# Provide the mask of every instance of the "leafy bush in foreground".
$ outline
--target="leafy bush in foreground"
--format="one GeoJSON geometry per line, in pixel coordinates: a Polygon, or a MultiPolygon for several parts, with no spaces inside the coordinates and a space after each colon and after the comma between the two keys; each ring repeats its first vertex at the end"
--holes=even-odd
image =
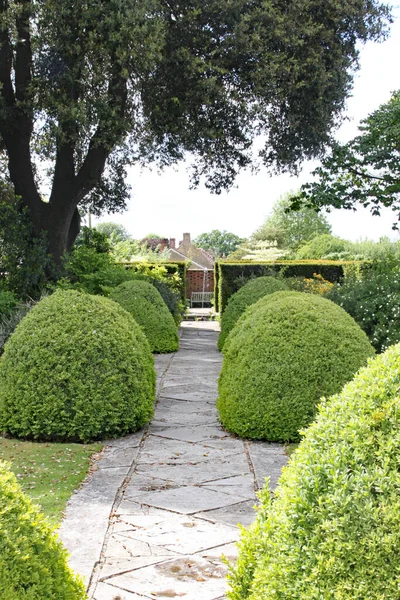
{"type": "Polygon", "coordinates": [[[40,512],[22,491],[15,478],[4,462],[0,461],[0,595],[5,600],[86,600],[85,587],[81,581],[73,575],[67,564],[67,554],[40,512]]]}
{"type": "Polygon", "coordinates": [[[111,293],[110,297],[130,313],[142,328],[150,344],[152,351],[156,353],[162,353],[175,352],[179,346],[179,340],[176,323],[163,300],[160,294],[153,285],[147,282],[137,280],[123,283],[114,289],[111,293]]]}
{"type": "Polygon", "coordinates": [[[153,361],[148,343],[141,329],[127,312],[110,300],[69,290],[57,292],[39,302],[22,320],[6,344],[0,366],[0,429],[18,437],[41,440],[86,441],[121,435],[136,430],[149,421],[152,415],[155,392],[155,375],[153,361]]]}
{"type": "Polygon", "coordinates": [[[284,471],[272,502],[266,488],[262,494],[262,507],[255,522],[242,536],[238,561],[230,575],[231,590],[227,593],[230,600],[392,600],[399,597],[400,581],[399,555],[400,539],[400,472],[399,468],[400,446],[400,344],[370,362],[339,394],[322,403],[317,419],[305,433],[303,440],[284,471]]]}
{"type": "Polygon", "coordinates": [[[287,288],[284,282],[271,276],[265,276],[250,280],[234,294],[230,298],[226,308],[221,317],[221,332],[218,341],[218,349],[222,351],[226,338],[246,309],[248,307],[256,302],[262,297],[287,288]]]}
{"type": "Polygon", "coordinates": [[[227,339],[224,348],[225,355],[219,382],[219,397],[217,405],[223,425],[229,430],[243,437],[273,441],[295,441],[299,439],[299,431],[313,420],[320,397],[338,392],[374,352],[364,332],[345,311],[325,298],[300,292],[277,292],[263,298],[247,309],[227,339]]]}

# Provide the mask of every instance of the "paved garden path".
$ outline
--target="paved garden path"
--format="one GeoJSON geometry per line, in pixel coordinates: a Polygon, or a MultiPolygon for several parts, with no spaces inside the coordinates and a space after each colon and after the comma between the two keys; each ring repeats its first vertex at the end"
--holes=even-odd
{"type": "Polygon", "coordinates": [[[126,600],[180,598],[187,600],[222,600],[226,589],[225,576],[227,569],[220,555],[234,559],[239,532],[237,522],[247,525],[254,519],[255,491],[261,487],[267,475],[273,488],[287,459],[280,445],[246,442],[230,436],[218,424],[215,402],[217,395],[217,382],[222,358],[216,347],[218,325],[212,322],[185,322],[182,327],[181,347],[175,355],[157,356],[158,398],[154,419],[146,430],[111,442],[101,455],[97,469],[70,502],[65,519],[60,529],[60,536],[71,554],[71,567],[86,579],[89,589],[89,597],[94,600],[126,600]]]}

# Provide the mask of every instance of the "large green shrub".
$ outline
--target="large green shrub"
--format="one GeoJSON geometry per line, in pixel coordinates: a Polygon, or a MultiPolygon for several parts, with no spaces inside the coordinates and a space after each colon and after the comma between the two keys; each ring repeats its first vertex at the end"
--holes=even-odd
{"type": "Polygon", "coordinates": [[[84,600],[86,596],[84,584],[72,573],[67,564],[67,554],[38,509],[22,491],[15,478],[4,462],[0,462],[0,597],[5,600],[84,600]]]}
{"type": "Polygon", "coordinates": [[[179,338],[176,324],[160,294],[151,283],[138,280],[123,283],[113,290],[110,297],[117,302],[126,310],[130,313],[143,329],[150,344],[152,351],[156,353],[162,353],[175,352],[179,346],[179,338]]]}
{"type": "Polygon", "coordinates": [[[238,562],[231,574],[230,600],[392,600],[399,598],[400,580],[399,558],[400,536],[400,472],[399,467],[400,445],[400,344],[370,362],[339,394],[322,403],[317,419],[305,433],[303,440],[284,471],[272,502],[264,489],[261,510],[255,522],[242,537],[238,562]]]}
{"type": "Polygon", "coordinates": [[[218,341],[218,348],[222,352],[226,338],[248,306],[252,305],[265,295],[287,289],[284,282],[271,276],[266,276],[250,280],[234,294],[230,298],[226,308],[221,317],[221,332],[218,341]]]}
{"type": "Polygon", "coordinates": [[[149,421],[152,415],[155,390],[155,375],[153,361],[148,343],[141,329],[128,313],[115,303],[105,298],[91,296],[71,290],[57,292],[38,303],[22,320],[6,344],[0,366],[0,428],[17,437],[45,440],[85,441],[121,435],[136,430],[149,421]]]}
{"type": "Polygon", "coordinates": [[[296,441],[299,437],[299,431],[313,420],[320,397],[338,392],[341,388],[367,360],[374,352],[365,334],[352,318],[344,310],[325,298],[299,292],[277,292],[259,300],[244,313],[226,340],[224,348],[225,355],[219,383],[218,407],[222,423],[229,430],[243,437],[273,441],[296,441]]]}

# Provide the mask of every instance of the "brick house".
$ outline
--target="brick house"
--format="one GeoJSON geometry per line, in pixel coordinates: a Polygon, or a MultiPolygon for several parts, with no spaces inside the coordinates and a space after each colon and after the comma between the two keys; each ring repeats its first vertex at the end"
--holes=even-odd
{"type": "Polygon", "coordinates": [[[174,261],[189,261],[187,272],[187,298],[190,299],[192,292],[214,292],[214,258],[212,255],[201,248],[199,248],[192,243],[190,233],[183,233],[183,239],[176,248],[176,241],[173,237],[169,241],[169,248],[168,255],[170,260],[174,261]]]}

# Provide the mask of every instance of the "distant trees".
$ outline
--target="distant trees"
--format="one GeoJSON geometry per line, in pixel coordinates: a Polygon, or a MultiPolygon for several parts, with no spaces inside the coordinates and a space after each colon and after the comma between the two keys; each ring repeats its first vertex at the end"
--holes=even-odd
{"type": "Polygon", "coordinates": [[[325,215],[312,208],[302,206],[297,210],[291,210],[291,206],[296,199],[298,195],[297,193],[290,193],[280,197],[275,203],[270,214],[267,218],[264,223],[252,236],[252,241],[257,242],[276,242],[277,247],[294,251],[317,235],[327,234],[331,234],[331,227],[325,215]]]}
{"type": "Polygon", "coordinates": [[[208,233],[203,233],[193,240],[196,245],[212,253],[217,258],[226,256],[235,251],[244,240],[235,234],[224,230],[217,230],[215,229],[208,233]]]}
{"type": "Polygon", "coordinates": [[[121,225],[113,222],[104,222],[96,225],[96,230],[106,235],[109,239],[111,243],[114,243],[128,240],[131,237],[127,230],[121,225]]]}

